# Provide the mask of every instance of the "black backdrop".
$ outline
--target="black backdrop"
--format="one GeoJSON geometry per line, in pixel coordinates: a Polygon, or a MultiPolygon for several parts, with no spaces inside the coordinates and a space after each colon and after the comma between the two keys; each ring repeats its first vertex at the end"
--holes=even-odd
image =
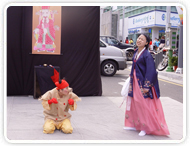
{"type": "Polygon", "coordinates": [[[59,66],[61,73],[60,77],[62,78],[65,77],[74,91],[78,96],[101,96],[102,92],[102,88],[100,72],[100,64],[99,41],[99,28],[100,8],[97,6],[66,6],[62,7],[62,21],[61,44],[61,51],[62,55],[43,55],[31,54],[32,44],[32,6],[12,6],[7,9],[7,95],[33,95],[34,87],[34,66],[38,65],[47,64],[51,64],[54,66],[59,66]]]}

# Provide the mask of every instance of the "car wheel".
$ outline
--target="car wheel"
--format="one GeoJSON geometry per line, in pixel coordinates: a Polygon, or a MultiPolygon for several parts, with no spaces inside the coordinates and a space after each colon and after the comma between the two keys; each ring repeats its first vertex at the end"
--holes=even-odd
{"type": "Polygon", "coordinates": [[[127,60],[132,60],[134,53],[134,51],[128,51],[126,55],[127,56],[127,60]]]}
{"type": "Polygon", "coordinates": [[[115,62],[111,61],[106,61],[102,63],[101,68],[102,75],[108,76],[112,76],[116,73],[117,69],[117,66],[115,62]]]}

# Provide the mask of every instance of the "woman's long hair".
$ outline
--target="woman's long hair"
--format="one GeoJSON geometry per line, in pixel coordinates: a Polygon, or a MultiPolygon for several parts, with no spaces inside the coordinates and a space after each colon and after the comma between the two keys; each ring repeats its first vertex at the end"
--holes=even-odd
{"type": "Polygon", "coordinates": [[[146,43],[147,41],[148,43],[149,44],[145,45],[146,49],[149,49],[150,39],[149,35],[145,34],[140,34],[143,35],[144,35],[146,39],[146,43]]]}

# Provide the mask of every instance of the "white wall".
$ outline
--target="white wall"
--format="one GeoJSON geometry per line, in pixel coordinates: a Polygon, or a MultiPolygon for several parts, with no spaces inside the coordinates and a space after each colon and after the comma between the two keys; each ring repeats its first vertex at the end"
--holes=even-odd
{"type": "Polygon", "coordinates": [[[101,31],[102,19],[103,10],[105,9],[101,8],[100,9],[100,34],[101,36],[101,31]]]}
{"type": "Polygon", "coordinates": [[[112,17],[112,13],[113,12],[109,11],[105,13],[102,13],[102,19],[101,17],[102,21],[101,19],[100,31],[100,35],[107,35],[111,36],[111,25],[112,17]]]}

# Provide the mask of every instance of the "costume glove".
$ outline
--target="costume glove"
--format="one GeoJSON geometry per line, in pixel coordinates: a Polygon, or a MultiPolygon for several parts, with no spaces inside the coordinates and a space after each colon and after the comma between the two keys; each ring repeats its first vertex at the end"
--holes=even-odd
{"type": "Polygon", "coordinates": [[[56,98],[52,98],[51,100],[48,100],[48,104],[53,104],[51,103],[57,104],[58,103],[56,98]]]}
{"type": "Polygon", "coordinates": [[[73,105],[74,104],[74,100],[73,99],[69,99],[68,102],[69,105],[73,105]]]}

